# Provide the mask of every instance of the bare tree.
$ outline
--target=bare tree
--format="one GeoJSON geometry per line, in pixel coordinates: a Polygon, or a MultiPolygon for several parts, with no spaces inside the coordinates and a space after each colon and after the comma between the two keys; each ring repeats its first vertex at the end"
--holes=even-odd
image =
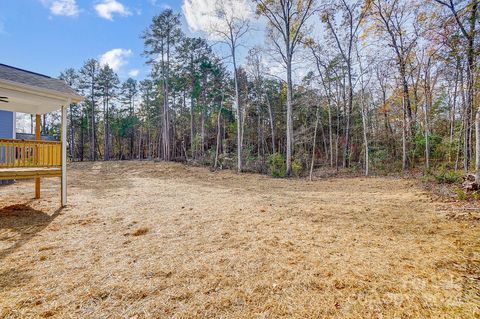
{"type": "Polygon", "coordinates": [[[333,66],[333,61],[327,61],[321,54],[321,47],[311,39],[308,39],[305,43],[311,50],[311,52],[315,60],[315,64],[319,75],[321,84],[324,89],[325,95],[327,102],[328,121],[329,149],[330,166],[333,167],[333,140],[332,117],[332,112],[333,94],[331,86],[332,77],[331,73],[331,69],[333,66]]]}
{"type": "Polygon", "coordinates": [[[304,36],[303,31],[307,20],[315,13],[313,0],[281,0],[277,1],[257,0],[253,0],[257,5],[257,14],[266,17],[269,23],[269,37],[278,53],[285,64],[286,69],[287,91],[287,97],[286,101],[287,107],[287,123],[286,134],[287,138],[286,155],[287,176],[291,176],[292,170],[293,138],[293,121],[292,98],[293,94],[292,65],[294,54],[298,45],[304,36]]]}
{"type": "Polygon", "coordinates": [[[365,82],[364,76],[366,73],[370,73],[369,70],[365,70],[362,64],[362,60],[360,55],[358,46],[356,46],[356,52],[359,65],[360,77],[360,81],[361,89],[359,98],[360,98],[362,124],[363,132],[364,151],[365,171],[365,176],[369,176],[369,156],[368,133],[368,127],[367,123],[368,117],[368,110],[366,102],[366,87],[370,79],[365,82]]]}
{"type": "Polygon", "coordinates": [[[309,180],[312,181],[314,165],[315,164],[316,144],[318,127],[319,123],[320,111],[320,107],[318,104],[316,110],[315,123],[313,141],[312,154],[311,159],[309,176],[309,180]]]}
{"type": "Polygon", "coordinates": [[[469,135],[470,126],[468,122],[470,118],[470,114],[475,110],[475,135],[476,141],[475,148],[476,152],[475,165],[475,172],[476,180],[480,181],[480,108],[473,110],[474,106],[475,88],[474,81],[477,68],[476,65],[475,41],[477,33],[479,0],[462,0],[455,3],[453,0],[434,0],[435,2],[444,6],[450,11],[460,31],[461,35],[466,42],[467,71],[466,74],[467,89],[466,100],[466,116],[467,122],[465,126],[466,133],[465,134],[466,139],[464,144],[467,144],[465,158],[465,169],[468,169],[468,161],[470,157],[468,145],[469,145],[470,133],[469,135]],[[458,6],[463,6],[460,10],[458,6]]]}
{"type": "Polygon", "coordinates": [[[230,56],[233,66],[235,94],[234,101],[234,105],[236,109],[237,125],[237,171],[241,173],[242,169],[243,137],[242,124],[243,115],[242,106],[240,102],[240,95],[237,54],[239,46],[241,45],[241,39],[247,34],[250,29],[250,23],[249,14],[245,12],[240,12],[236,11],[237,7],[234,0],[215,0],[215,11],[210,24],[204,31],[210,33],[211,37],[227,45],[230,52],[230,56]]]}
{"type": "Polygon", "coordinates": [[[361,7],[364,1],[357,0],[352,2],[343,0],[333,2],[333,5],[322,13],[322,19],[327,25],[328,29],[332,34],[339,52],[346,67],[347,72],[348,90],[347,100],[348,104],[346,114],[345,144],[344,147],[344,167],[348,167],[350,160],[350,147],[351,121],[353,105],[354,86],[353,81],[353,59],[354,49],[357,42],[358,34],[360,26],[364,20],[367,10],[361,7]],[[340,10],[343,17],[340,26],[335,25],[334,16],[340,10]],[[340,33],[342,30],[346,30],[345,33],[340,33]]]}
{"type": "Polygon", "coordinates": [[[388,1],[382,0],[371,0],[373,17],[378,22],[377,25],[383,33],[387,35],[387,43],[394,51],[396,59],[400,84],[403,92],[402,101],[404,112],[404,131],[402,139],[403,154],[402,163],[403,169],[406,169],[408,165],[408,154],[409,142],[412,132],[412,123],[413,119],[407,75],[407,65],[409,62],[412,51],[416,44],[418,35],[416,32],[409,32],[405,30],[412,29],[412,15],[414,3],[397,0],[388,1]]]}

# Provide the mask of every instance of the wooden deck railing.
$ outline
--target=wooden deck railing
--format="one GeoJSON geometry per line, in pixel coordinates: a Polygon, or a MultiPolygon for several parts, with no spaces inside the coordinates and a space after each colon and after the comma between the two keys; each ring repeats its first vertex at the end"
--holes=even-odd
{"type": "Polygon", "coordinates": [[[0,139],[0,168],[17,167],[50,167],[61,166],[61,142],[53,141],[20,140],[11,139],[0,139]]]}

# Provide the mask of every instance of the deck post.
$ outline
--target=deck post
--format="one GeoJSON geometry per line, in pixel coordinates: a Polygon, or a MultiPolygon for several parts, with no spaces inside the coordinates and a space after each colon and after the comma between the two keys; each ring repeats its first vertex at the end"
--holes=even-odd
{"type": "MultiPolygon", "coordinates": [[[[36,114],[35,121],[35,139],[37,140],[41,140],[41,118],[40,114],[36,114]]],[[[36,177],[35,180],[35,199],[39,199],[41,195],[41,182],[40,177],[36,177]]],[[[37,160],[38,158],[38,152],[37,154],[37,160]]]]}
{"type": "Polygon", "coordinates": [[[61,155],[62,157],[61,161],[62,165],[61,190],[61,202],[63,208],[67,205],[67,167],[66,169],[67,160],[67,107],[69,107],[71,103],[71,98],[69,98],[66,105],[62,106],[61,115],[61,134],[62,150],[61,155]]]}

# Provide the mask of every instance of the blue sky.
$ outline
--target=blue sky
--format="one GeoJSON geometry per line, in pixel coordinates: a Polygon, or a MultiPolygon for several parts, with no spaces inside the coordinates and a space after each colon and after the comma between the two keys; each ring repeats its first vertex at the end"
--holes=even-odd
{"type": "MultiPolygon", "coordinates": [[[[143,48],[143,42],[140,38],[141,33],[147,28],[153,16],[159,13],[165,8],[170,7],[177,12],[181,12],[181,1],[168,0],[10,0],[0,0],[0,63],[7,64],[56,77],[63,70],[69,67],[79,68],[87,58],[96,58],[101,59],[104,54],[111,51],[104,59],[114,59],[113,63],[121,63],[115,68],[122,79],[128,78],[129,73],[139,79],[144,78],[148,73],[148,68],[144,65],[145,60],[141,55],[143,48]]],[[[184,22],[184,29],[188,34],[188,28],[184,22]]]]}

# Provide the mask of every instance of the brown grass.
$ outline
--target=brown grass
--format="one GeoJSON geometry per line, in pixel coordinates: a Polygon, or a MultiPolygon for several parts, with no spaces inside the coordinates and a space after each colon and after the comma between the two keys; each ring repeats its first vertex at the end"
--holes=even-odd
{"type": "Polygon", "coordinates": [[[140,162],[76,163],[69,170],[69,207],[57,212],[59,183],[56,179],[44,181],[43,199],[32,202],[33,183],[28,181],[0,188],[0,318],[52,317],[57,318],[432,318],[479,318],[480,239],[478,219],[461,217],[466,214],[450,203],[435,202],[412,181],[382,178],[346,178],[315,181],[273,179],[263,176],[226,172],[212,173],[207,169],[186,167],[178,164],[140,162]]]}

